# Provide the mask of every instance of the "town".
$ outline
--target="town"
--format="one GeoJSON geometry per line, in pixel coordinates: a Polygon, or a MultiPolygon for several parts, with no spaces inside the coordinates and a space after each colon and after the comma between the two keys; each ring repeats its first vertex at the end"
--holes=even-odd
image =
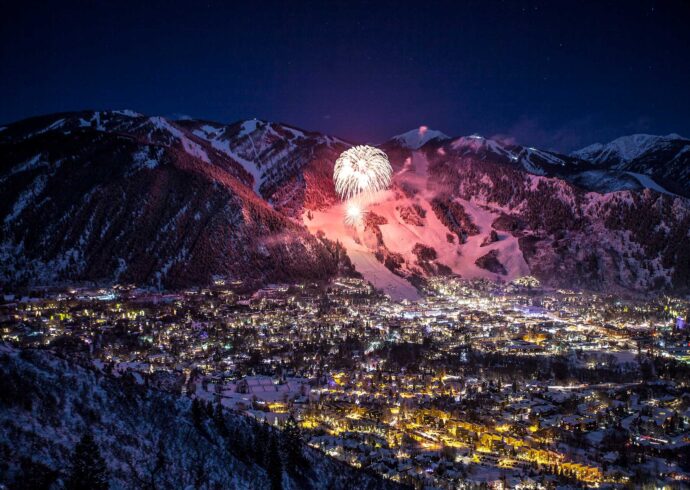
{"type": "Polygon", "coordinates": [[[504,284],[444,277],[432,278],[423,287],[423,298],[416,302],[394,302],[361,279],[342,277],[327,283],[274,284],[253,291],[240,281],[217,279],[212,286],[168,294],[124,285],[105,288],[71,288],[4,293],[0,307],[1,341],[23,348],[49,348],[75,357],[101,371],[140,384],[213,403],[281,428],[291,417],[298,422],[305,443],[351,465],[416,488],[554,488],[559,485],[614,488],[661,481],[670,486],[690,485],[690,329],[687,325],[690,301],[661,295],[646,299],[545,288],[532,276],[504,284]]]}

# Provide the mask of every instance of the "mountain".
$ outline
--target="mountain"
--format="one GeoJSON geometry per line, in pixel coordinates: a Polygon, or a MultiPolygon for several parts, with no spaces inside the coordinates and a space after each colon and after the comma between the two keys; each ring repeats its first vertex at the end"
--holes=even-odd
{"type": "Polygon", "coordinates": [[[573,173],[583,166],[584,162],[572,157],[530,147],[526,147],[508,142],[485,138],[479,135],[472,135],[465,137],[455,138],[441,147],[441,153],[455,158],[468,158],[504,164],[519,168],[536,175],[563,176],[573,173]]]}
{"type": "MultiPolygon", "coordinates": [[[[517,240],[520,251],[532,274],[552,285],[560,284],[609,291],[620,289],[640,291],[663,288],[689,288],[690,252],[687,245],[690,234],[690,203],[687,199],[646,189],[642,191],[619,191],[603,194],[588,191],[569,182],[578,172],[566,169],[559,175],[559,165],[551,153],[547,153],[546,163],[538,161],[539,169],[545,169],[545,176],[533,171],[528,173],[524,164],[520,167],[463,153],[459,155],[452,155],[454,143],[426,153],[433,185],[444,189],[453,197],[499,216],[490,225],[500,236],[502,232],[517,240]]],[[[579,169],[586,164],[579,160],[571,164],[564,158],[564,165],[579,169]]],[[[537,152],[540,158],[545,152],[537,152]]]]}
{"type": "MultiPolygon", "coordinates": [[[[10,488],[63,488],[57,482],[66,480],[70,470],[70,457],[82,434],[89,429],[107,465],[110,488],[133,488],[265,489],[272,488],[266,455],[268,448],[261,443],[262,429],[258,423],[243,415],[201,406],[196,412],[189,398],[152,388],[166,376],[152,376],[147,380],[130,375],[118,378],[103,372],[86,359],[83,366],[47,350],[19,350],[0,343],[0,486],[10,488]]],[[[307,461],[302,468],[286,468],[281,477],[285,488],[381,489],[402,487],[363,473],[307,447],[302,452],[307,461]]],[[[272,430],[280,447],[282,434],[272,430]]],[[[174,378],[174,373],[156,373],[174,378]]]]}
{"type": "MultiPolygon", "coordinates": [[[[612,168],[638,159],[650,152],[658,153],[663,150],[671,149],[679,144],[683,147],[690,144],[690,141],[674,133],[664,136],[641,134],[637,134],[620,137],[606,144],[596,143],[571,153],[572,155],[596,164],[605,164],[612,168]]],[[[672,151],[671,155],[676,157],[677,153],[672,151]]]]}
{"type": "Polygon", "coordinates": [[[350,142],[283,124],[254,120],[225,124],[199,120],[174,121],[124,110],[60,114],[23,120],[0,130],[0,218],[0,283],[9,286],[67,281],[133,282],[173,288],[209,282],[215,275],[237,277],[256,282],[325,279],[337,274],[360,274],[396,298],[418,298],[417,287],[430,277],[447,274],[506,281],[530,274],[552,286],[641,292],[664,289],[690,289],[690,203],[677,181],[675,189],[659,175],[682,175],[683,138],[671,136],[640,144],[645,150],[619,152],[627,160],[598,160],[594,153],[560,154],[476,135],[452,138],[423,126],[381,144],[395,170],[391,187],[366,205],[363,224],[358,230],[343,225],[343,204],[335,193],[332,178],[334,161],[350,142]]]}
{"type": "Polygon", "coordinates": [[[223,127],[192,121],[175,122],[161,117],[149,117],[130,111],[108,111],[61,114],[30,119],[6,126],[0,133],[0,216],[2,220],[0,238],[0,283],[22,284],[53,283],[57,281],[121,281],[172,287],[209,282],[213,275],[234,276],[261,281],[327,278],[338,272],[340,255],[336,245],[312,236],[285,211],[289,205],[301,207],[306,201],[316,207],[328,203],[321,189],[307,185],[321,169],[319,162],[333,157],[344,143],[298,132],[287,126],[251,121],[223,127]]]}
{"type": "Polygon", "coordinates": [[[641,134],[635,134],[618,138],[606,144],[597,143],[576,151],[570,155],[588,161],[597,169],[603,169],[621,172],[640,181],[643,186],[680,194],[690,198],[690,140],[679,135],[675,134],[660,136],[641,134]]]}
{"type": "Polygon", "coordinates": [[[208,142],[212,147],[241,165],[253,178],[253,189],[255,193],[269,202],[271,206],[285,214],[293,216],[306,205],[316,207],[331,205],[335,196],[332,181],[332,162],[351,144],[337,138],[303,130],[287,125],[255,120],[244,121],[228,125],[204,121],[185,120],[176,122],[202,140],[208,142]]]}
{"type": "Polygon", "coordinates": [[[690,141],[674,134],[665,137],[638,135],[620,138],[606,148],[601,145],[594,145],[583,150],[567,155],[474,135],[453,139],[450,147],[444,146],[443,150],[456,157],[466,157],[516,166],[534,175],[560,178],[588,191],[606,193],[624,190],[641,190],[647,188],[662,193],[690,197],[690,165],[690,141]]]}
{"type": "Polygon", "coordinates": [[[439,131],[430,129],[426,126],[421,126],[417,129],[414,129],[391,138],[391,142],[399,145],[400,147],[411,150],[416,150],[430,141],[435,140],[440,141],[449,139],[450,137],[439,131]]]}
{"type": "Polygon", "coordinates": [[[466,157],[516,166],[532,174],[560,178],[587,190],[604,193],[626,190],[640,190],[647,188],[663,193],[690,196],[690,152],[690,141],[675,134],[664,136],[632,135],[620,138],[607,145],[596,144],[568,155],[523,146],[501,140],[485,138],[477,134],[453,139],[451,145],[436,145],[456,157],[466,157]]]}
{"type": "Polygon", "coordinates": [[[646,291],[665,288],[688,289],[690,282],[690,203],[687,199],[650,190],[630,190],[605,193],[591,192],[569,181],[590,165],[585,160],[475,136],[430,142],[415,151],[389,153],[395,171],[392,188],[371,204],[363,232],[355,232],[342,225],[342,208],[309,213],[304,223],[314,233],[323,232],[329,238],[339,237],[355,266],[364,276],[396,297],[413,299],[416,295],[408,288],[432,276],[456,273],[462,277],[509,281],[530,273],[549,285],[612,291],[646,291]]]}

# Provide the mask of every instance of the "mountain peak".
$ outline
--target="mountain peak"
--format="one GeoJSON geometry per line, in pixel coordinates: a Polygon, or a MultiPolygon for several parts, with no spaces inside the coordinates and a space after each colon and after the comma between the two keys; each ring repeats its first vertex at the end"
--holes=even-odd
{"type": "Polygon", "coordinates": [[[431,129],[424,125],[423,125],[418,128],[395,136],[391,139],[404,147],[410,149],[415,150],[420,148],[428,142],[435,139],[443,140],[450,139],[450,137],[440,131],[431,129]]]}
{"type": "Polygon", "coordinates": [[[570,155],[587,160],[595,160],[600,159],[604,156],[608,158],[614,157],[623,162],[629,162],[640,156],[644,153],[655,147],[660,147],[676,141],[687,140],[674,132],[665,136],[659,135],[639,134],[635,134],[619,137],[605,144],[600,143],[596,143],[575,151],[570,155]]]}

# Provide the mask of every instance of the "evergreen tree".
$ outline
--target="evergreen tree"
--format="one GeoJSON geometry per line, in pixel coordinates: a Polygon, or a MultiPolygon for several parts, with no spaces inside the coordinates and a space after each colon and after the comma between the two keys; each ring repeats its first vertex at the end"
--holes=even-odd
{"type": "Polygon", "coordinates": [[[73,454],[71,460],[70,474],[64,487],[68,490],[107,490],[109,487],[108,470],[105,461],[101,455],[99,448],[90,432],[86,432],[76,446],[73,454]]]}
{"type": "Polygon", "coordinates": [[[156,457],[156,460],[154,472],[155,474],[164,473],[166,472],[168,465],[168,460],[166,456],[165,448],[162,439],[159,439],[156,457]]]}
{"type": "Polygon", "coordinates": [[[282,490],[282,461],[280,456],[279,445],[275,434],[270,434],[270,439],[268,448],[266,468],[271,484],[271,490],[282,490]]]}
{"type": "Polygon", "coordinates": [[[270,429],[267,423],[264,421],[263,423],[257,424],[254,437],[254,453],[257,460],[262,466],[268,467],[268,461],[269,457],[267,450],[269,447],[271,440],[271,436],[270,429]]]}
{"type": "Polygon", "coordinates": [[[210,401],[206,401],[204,406],[206,413],[207,418],[213,418],[215,412],[213,403],[209,400],[210,401]]]}
{"type": "Polygon", "coordinates": [[[222,406],[219,402],[215,406],[213,417],[214,422],[221,436],[226,437],[228,436],[229,432],[226,424],[222,406]]]}
{"type": "Polygon", "coordinates": [[[21,471],[13,488],[17,490],[49,490],[59,475],[58,471],[54,470],[40,462],[34,461],[29,458],[22,458],[21,463],[21,471]]]}
{"type": "Polygon", "coordinates": [[[191,409],[192,419],[195,427],[200,430],[202,428],[202,424],[204,416],[203,409],[199,400],[195,398],[192,402],[191,409]]]}
{"type": "Polygon", "coordinates": [[[291,414],[286,423],[283,432],[283,449],[285,456],[287,469],[290,471],[294,471],[303,464],[302,443],[301,432],[297,423],[293,416],[291,414]]]}

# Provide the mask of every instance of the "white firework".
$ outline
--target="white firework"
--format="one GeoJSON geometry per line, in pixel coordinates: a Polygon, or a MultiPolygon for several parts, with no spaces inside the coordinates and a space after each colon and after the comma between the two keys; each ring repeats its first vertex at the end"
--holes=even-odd
{"type": "Polygon", "coordinates": [[[390,185],[392,172],[392,168],[385,153],[377,148],[365,145],[359,145],[344,151],[335,162],[334,177],[335,188],[341,199],[346,200],[362,194],[369,195],[385,189],[390,185]]]}
{"type": "Polygon", "coordinates": [[[345,223],[350,226],[355,228],[363,224],[363,219],[366,212],[362,208],[359,204],[353,202],[349,202],[346,207],[345,214],[345,223]]]}

